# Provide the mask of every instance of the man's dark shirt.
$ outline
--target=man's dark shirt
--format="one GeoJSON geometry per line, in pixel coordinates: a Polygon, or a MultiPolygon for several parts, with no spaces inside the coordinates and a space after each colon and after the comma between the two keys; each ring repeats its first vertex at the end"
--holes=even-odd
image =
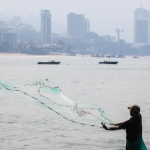
{"type": "Polygon", "coordinates": [[[119,128],[122,129],[126,129],[127,137],[126,137],[129,142],[134,142],[138,139],[139,135],[142,135],[142,118],[141,114],[136,115],[138,116],[132,117],[127,121],[119,125],[119,128]]]}

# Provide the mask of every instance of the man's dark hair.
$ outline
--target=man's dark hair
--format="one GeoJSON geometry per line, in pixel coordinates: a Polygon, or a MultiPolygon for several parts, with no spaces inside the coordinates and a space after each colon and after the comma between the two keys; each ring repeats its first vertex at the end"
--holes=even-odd
{"type": "Polygon", "coordinates": [[[131,111],[132,111],[137,114],[141,113],[140,112],[140,107],[138,105],[134,105],[131,107],[131,111]]]}

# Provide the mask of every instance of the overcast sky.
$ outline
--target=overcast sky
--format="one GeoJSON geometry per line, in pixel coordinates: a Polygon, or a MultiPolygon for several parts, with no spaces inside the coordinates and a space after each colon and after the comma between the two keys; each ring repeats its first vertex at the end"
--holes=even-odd
{"type": "MultiPolygon", "coordinates": [[[[85,14],[86,18],[89,18],[91,23],[91,31],[97,32],[100,35],[106,35],[111,34],[109,35],[115,36],[116,35],[115,30],[115,28],[119,28],[124,29],[124,33],[120,34],[122,38],[129,42],[133,42],[134,24],[134,11],[136,8],[141,6],[141,0],[0,0],[0,14],[11,15],[18,15],[23,17],[24,21],[36,20],[31,23],[34,24],[37,28],[39,27],[38,20],[40,21],[40,18],[38,18],[38,14],[39,14],[41,9],[47,9],[51,11],[52,15],[52,31],[57,33],[66,34],[67,30],[67,23],[66,16],[69,12],[73,12],[81,14],[85,14]],[[35,20],[35,16],[37,19],[35,20]],[[28,19],[27,17],[28,14],[28,19]]],[[[143,0],[143,7],[150,10],[150,0],[143,0]]]]}

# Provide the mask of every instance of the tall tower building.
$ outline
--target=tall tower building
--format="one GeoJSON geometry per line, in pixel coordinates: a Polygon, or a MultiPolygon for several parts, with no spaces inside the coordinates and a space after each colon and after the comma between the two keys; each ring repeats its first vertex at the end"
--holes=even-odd
{"type": "Polygon", "coordinates": [[[89,20],[84,18],[86,17],[82,14],[69,13],[67,17],[67,24],[68,36],[70,36],[70,37],[82,40],[84,39],[85,32],[86,34],[89,30],[89,20]]]}
{"type": "Polygon", "coordinates": [[[51,14],[49,10],[41,10],[41,44],[50,44],[51,42],[51,14]]]}
{"type": "Polygon", "coordinates": [[[134,43],[142,43],[149,44],[150,42],[150,11],[147,10],[141,7],[142,8],[137,8],[134,12],[134,43]]]}

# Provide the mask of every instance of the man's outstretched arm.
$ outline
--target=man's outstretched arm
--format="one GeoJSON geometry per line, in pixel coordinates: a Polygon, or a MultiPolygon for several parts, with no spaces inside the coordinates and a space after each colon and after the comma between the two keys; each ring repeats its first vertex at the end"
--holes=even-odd
{"type": "Polygon", "coordinates": [[[107,130],[120,130],[121,129],[120,126],[111,127],[109,128],[103,123],[101,123],[104,129],[107,130]]]}

